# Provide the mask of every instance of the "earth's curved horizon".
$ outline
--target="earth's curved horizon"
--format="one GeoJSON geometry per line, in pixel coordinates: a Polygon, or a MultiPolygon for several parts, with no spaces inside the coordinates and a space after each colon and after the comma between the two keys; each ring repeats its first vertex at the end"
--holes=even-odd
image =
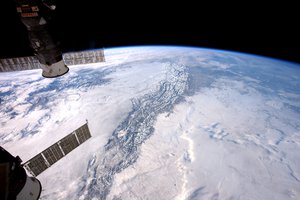
{"type": "Polygon", "coordinates": [[[300,64],[262,56],[223,50],[182,46],[148,45],[142,46],[117,47],[105,49],[106,63],[71,66],[69,73],[59,78],[47,79],[41,77],[40,70],[25,71],[1,74],[0,81],[0,145],[14,155],[18,155],[25,161],[76,129],[88,119],[92,138],[37,177],[44,187],[40,199],[226,199],[300,199],[300,64]]]}

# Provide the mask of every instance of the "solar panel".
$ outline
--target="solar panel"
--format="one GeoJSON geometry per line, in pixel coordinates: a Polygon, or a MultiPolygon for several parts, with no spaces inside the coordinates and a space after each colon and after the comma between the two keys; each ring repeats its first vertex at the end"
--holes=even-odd
{"type": "Polygon", "coordinates": [[[103,49],[99,49],[97,50],[89,51],[75,52],[69,53],[65,53],[63,56],[64,61],[66,65],[70,65],[85,64],[92,63],[105,62],[105,58],[103,49]]]}
{"type": "Polygon", "coordinates": [[[74,133],[71,133],[71,134],[67,136],[58,142],[58,143],[61,147],[65,155],[72,151],[74,149],[78,146],[79,146],[79,143],[76,138],[74,133]]]}
{"type": "Polygon", "coordinates": [[[24,164],[24,166],[32,175],[36,176],[38,175],[48,168],[48,164],[47,166],[46,161],[42,155],[43,154],[39,154],[37,155],[24,164]]]}
{"type": "Polygon", "coordinates": [[[88,128],[87,124],[84,125],[78,129],[76,131],[76,135],[80,144],[84,142],[89,138],[91,137],[91,135],[88,128]]]}
{"type": "Polygon", "coordinates": [[[35,56],[30,56],[28,57],[20,57],[14,58],[0,59],[0,72],[8,72],[13,71],[28,70],[37,69],[41,68],[41,66],[38,60],[35,56]]]}
{"type": "MultiPolygon", "coordinates": [[[[42,68],[36,56],[29,56],[27,57],[22,57],[10,58],[0,59],[0,72],[6,72],[17,71],[26,70],[38,69],[42,68]]],[[[103,49],[97,49],[99,50],[86,51],[76,52],[64,53],[63,55],[63,59],[66,65],[88,64],[91,63],[105,62],[105,58],[103,49]]]]}
{"type": "Polygon", "coordinates": [[[50,165],[54,164],[56,162],[64,156],[64,155],[59,146],[56,142],[55,144],[51,146],[42,152],[42,153],[50,165]]]}
{"type": "Polygon", "coordinates": [[[24,166],[33,176],[37,176],[48,168],[62,158],[84,142],[91,137],[91,136],[87,123],[77,129],[73,132],[68,135],[49,147],[25,163],[24,162],[24,166]]]}

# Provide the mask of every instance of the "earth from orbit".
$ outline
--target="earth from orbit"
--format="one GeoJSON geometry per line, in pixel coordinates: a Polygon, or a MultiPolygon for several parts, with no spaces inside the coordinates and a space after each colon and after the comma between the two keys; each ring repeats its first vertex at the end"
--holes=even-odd
{"type": "Polygon", "coordinates": [[[41,199],[75,199],[84,200],[109,199],[113,200],[160,199],[190,200],[199,199],[300,199],[300,64],[251,55],[220,50],[173,46],[133,46],[105,49],[106,62],[97,64],[70,66],[70,70],[66,75],[52,79],[43,78],[40,70],[34,70],[0,74],[0,121],[1,125],[0,145],[15,156],[19,155],[24,162],[28,160],[84,124],[87,120],[92,137],[68,154],[37,177],[42,183],[41,199]]]}

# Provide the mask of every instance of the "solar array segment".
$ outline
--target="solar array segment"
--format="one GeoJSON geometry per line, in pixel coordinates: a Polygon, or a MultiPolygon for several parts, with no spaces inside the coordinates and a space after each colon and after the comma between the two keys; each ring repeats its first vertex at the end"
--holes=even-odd
{"type": "Polygon", "coordinates": [[[24,163],[24,167],[34,176],[37,176],[48,168],[62,158],[84,142],[91,137],[91,136],[87,123],[77,129],[73,132],[63,138],[43,151],[24,163]]]}

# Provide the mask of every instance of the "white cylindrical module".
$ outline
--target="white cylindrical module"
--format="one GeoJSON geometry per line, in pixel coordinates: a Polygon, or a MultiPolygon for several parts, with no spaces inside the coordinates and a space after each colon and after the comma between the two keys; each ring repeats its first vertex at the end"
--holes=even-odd
{"type": "Polygon", "coordinates": [[[64,75],[65,74],[69,71],[69,69],[65,64],[63,60],[62,60],[58,62],[50,65],[47,65],[41,64],[43,70],[42,75],[44,77],[48,78],[52,78],[64,75]]]}
{"type": "Polygon", "coordinates": [[[26,182],[24,186],[17,196],[16,199],[17,200],[38,200],[40,196],[42,189],[42,188],[41,184],[39,180],[33,177],[29,177],[27,176],[26,182]]]}

